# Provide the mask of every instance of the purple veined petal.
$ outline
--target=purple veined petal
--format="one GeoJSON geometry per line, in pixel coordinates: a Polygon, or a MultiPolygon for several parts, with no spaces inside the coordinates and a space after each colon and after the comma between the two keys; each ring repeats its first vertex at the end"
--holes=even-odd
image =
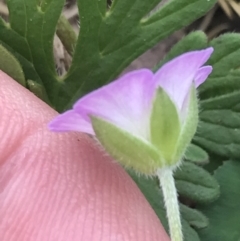
{"type": "Polygon", "coordinates": [[[201,68],[197,71],[197,72],[194,78],[194,80],[196,88],[202,84],[208,77],[212,71],[213,67],[212,69],[212,66],[205,66],[201,68]]]}
{"type": "MultiPolygon", "coordinates": [[[[78,101],[74,104],[73,110],[86,122],[91,123],[89,116],[91,115],[102,118],[114,124],[122,129],[145,139],[149,139],[149,122],[150,118],[151,104],[155,91],[155,85],[153,81],[153,74],[150,70],[144,69],[134,71],[109,84],[90,93],[78,101]]],[[[77,131],[85,131],[85,125],[82,130],[81,127],[77,127],[76,126],[77,121],[73,123],[73,130],[75,126],[77,131]]]]}
{"type": "Polygon", "coordinates": [[[186,96],[189,91],[190,87],[194,80],[194,78],[199,69],[209,58],[213,51],[212,47],[206,49],[198,51],[194,51],[183,54],[167,63],[160,68],[156,73],[154,77],[154,81],[166,91],[175,103],[179,111],[181,110],[184,100],[186,96]]]}
{"type": "Polygon", "coordinates": [[[61,132],[70,131],[78,131],[87,133],[93,135],[94,133],[93,129],[90,123],[82,118],[77,112],[73,110],[69,110],[58,116],[53,120],[50,122],[48,126],[51,131],[61,132]]]}

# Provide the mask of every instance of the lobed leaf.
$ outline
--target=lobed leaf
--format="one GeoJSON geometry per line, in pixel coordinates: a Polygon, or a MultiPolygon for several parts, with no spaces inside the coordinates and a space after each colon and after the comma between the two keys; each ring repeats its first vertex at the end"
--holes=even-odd
{"type": "Polygon", "coordinates": [[[240,84],[239,71],[235,69],[240,66],[239,62],[240,56],[240,34],[225,34],[209,43],[216,49],[209,62],[213,67],[213,73],[200,89],[201,106],[202,110],[200,114],[201,123],[200,123],[198,131],[194,139],[196,143],[212,153],[219,155],[223,157],[238,158],[240,157],[240,152],[239,148],[240,140],[239,136],[240,132],[240,108],[239,104],[240,100],[240,84]]]}
{"type": "Polygon", "coordinates": [[[209,223],[208,219],[204,214],[197,210],[189,207],[185,205],[181,204],[180,205],[180,209],[182,217],[187,221],[189,225],[190,225],[196,229],[201,229],[207,227],[209,223]]]}
{"type": "Polygon", "coordinates": [[[0,40],[3,44],[18,60],[21,63],[26,79],[30,79],[42,85],[43,84],[49,99],[52,103],[57,102],[59,81],[58,83],[53,56],[53,39],[57,22],[61,13],[62,8],[64,4],[64,0],[54,0],[43,3],[43,8],[37,5],[37,1],[27,0],[7,0],[10,16],[10,26],[1,19],[0,26],[0,40]]]}
{"type": "Polygon", "coordinates": [[[188,162],[183,162],[180,168],[176,170],[175,174],[174,174],[176,186],[178,191],[181,196],[189,199],[194,201],[198,203],[209,203],[217,199],[219,196],[220,191],[219,190],[219,186],[216,180],[206,171],[202,168],[192,163],[188,162]]]}
{"type": "Polygon", "coordinates": [[[185,155],[185,159],[188,161],[192,162],[196,164],[205,164],[209,162],[209,158],[208,153],[198,146],[193,144],[190,144],[186,151],[185,155]]]}
{"type": "Polygon", "coordinates": [[[209,241],[215,240],[222,241],[234,241],[239,240],[240,236],[240,225],[239,221],[240,213],[240,204],[239,200],[240,196],[240,161],[226,161],[222,166],[218,168],[214,174],[214,176],[218,181],[221,187],[221,193],[220,198],[209,206],[197,206],[209,219],[209,227],[200,230],[199,234],[203,241],[209,241]]]}
{"type": "Polygon", "coordinates": [[[133,60],[162,39],[206,13],[214,4],[216,0],[203,1],[201,0],[172,0],[150,17],[146,17],[147,13],[151,11],[161,0],[153,0],[145,1],[139,0],[129,1],[125,0],[119,1],[114,1],[109,11],[104,11],[98,6],[102,6],[102,1],[90,0],[78,0],[81,25],[80,35],[78,39],[74,55],[72,65],[59,94],[62,96],[62,101],[58,103],[57,109],[61,110],[72,105],[78,98],[94,89],[99,87],[116,78],[133,60]]]}
{"type": "Polygon", "coordinates": [[[217,0],[210,0],[206,1],[198,0],[173,0],[168,3],[149,17],[149,13],[161,0],[152,0],[146,1],[138,0],[130,1],[126,0],[118,1],[113,1],[111,8],[107,10],[106,0],[77,0],[78,4],[80,16],[81,28],[80,35],[75,46],[76,37],[66,21],[62,21],[58,27],[62,39],[70,54],[75,49],[73,56],[73,61],[69,71],[63,80],[59,80],[56,73],[53,58],[53,38],[63,5],[65,0],[47,0],[39,1],[25,0],[7,0],[10,14],[10,26],[2,20],[0,22],[0,42],[15,56],[22,66],[26,79],[30,79],[43,86],[52,106],[61,111],[71,106],[76,99],[116,78],[133,60],[162,39],[206,13],[214,4],[217,0]],[[66,32],[70,33],[71,41],[74,44],[67,44],[66,36],[66,32]]]}

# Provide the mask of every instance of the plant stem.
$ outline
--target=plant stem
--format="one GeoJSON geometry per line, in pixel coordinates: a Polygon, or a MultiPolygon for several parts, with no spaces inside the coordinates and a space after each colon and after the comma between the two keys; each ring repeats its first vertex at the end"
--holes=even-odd
{"type": "Polygon", "coordinates": [[[163,168],[165,169],[161,169],[157,170],[157,175],[159,179],[162,190],[163,193],[165,206],[167,214],[168,221],[171,240],[172,241],[183,241],[183,236],[182,231],[180,214],[178,200],[177,195],[177,191],[175,186],[173,174],[173,170],[169,168],[163,168]]]}
{"type": "Polygon", "coordinates": [[[61,15],[58,22],[57,27],[57,28],[56,32],[60,40],[61,40],[63,44],[70,56],[72,56],[74,51],[77,40],[77,35],[74,31],[72,27],[66,18],[62,15],[61,15]]]}

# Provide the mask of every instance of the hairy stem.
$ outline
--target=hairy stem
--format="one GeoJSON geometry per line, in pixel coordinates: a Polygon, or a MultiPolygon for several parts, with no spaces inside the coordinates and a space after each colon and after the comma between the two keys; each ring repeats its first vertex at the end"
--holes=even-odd
{"type": "Polygon", "coordinates": [[[165,208],[166,208],[168,221],[171,240],[172,241],[183,241],[183,237],[181,223],[179,207],[177,195],[177,192],[174,181],[173,173],[172,169],[168,168],[164,168],[166,169],[160,169],[157,171],[157,175],[160,181],[160,183],[162,190],[164,198],[165,208]]]}

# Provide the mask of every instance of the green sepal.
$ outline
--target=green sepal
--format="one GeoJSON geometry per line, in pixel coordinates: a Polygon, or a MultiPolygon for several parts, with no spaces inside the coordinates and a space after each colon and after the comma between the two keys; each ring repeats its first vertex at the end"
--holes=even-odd
{"type": "Polygon", "coordinates": [[[179,138],[181,128],[179,119],[178,112],[175,105],[166,92],[160,87],[156,93],[155,99],[153,103],[151,118],[150,123],[151,139],[151,143],[158,149],[159,149],[162,155],[165,160],[167,165],[171,165],[174,164],[174,154],[177,147],[177,142],[179,138]]]}
{"type": "Polygon", "coordinates": [[[138,172],[150,175],[155,174],[157,169],[165,165],[163,158],[161,158],[161,154],[152,145],[137,137],[100,118],[91,116],[91,118],[93,127],[97,138],[108,153],[121,164],[125,167],[134,169],[137,173],[138,172]]]}
{"type": "Polygon", "coordinates": [[[191,89],[189,96],[189,100],[188,109],[186,114],[186,118],[181,128],[181,132],[180,137],[178,141],[177,150],[175,155],[175,159],[180,160],[183,156],[194,135],[197,129],[198,121],[198,102],[196,90],[195,86],[192,86],[191,89]]]}
{"type": "Polygon", "coordinates": [[[5,48],[1,45],[0,46],[0,69],[4,72],[10,76],[19,83],[24,86],[26,86],[26,84],[24,74],[21,66],[17,59],[5,48]]]}

